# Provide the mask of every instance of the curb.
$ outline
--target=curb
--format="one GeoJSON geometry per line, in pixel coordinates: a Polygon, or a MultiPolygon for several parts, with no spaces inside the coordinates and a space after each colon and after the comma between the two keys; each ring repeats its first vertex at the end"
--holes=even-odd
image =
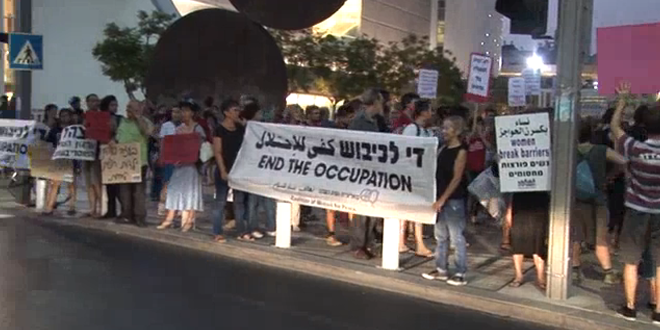
{"type": "Polygon", "coordinates": [[[441,304],[474,310],[500,317],[535,323],[541,325],[565,329],[604,330],[647,329],[658,329],[649,324],[628,322],[613,315],[521,298],[517,298],[498,293],[465,287],[457,288],[448,286],[436,287],[403,280],[399,273],[348,263],[338,266],[327,262],[332,259],[296,252],[294,247],[290,250],[256,245],[245,242],[231,241],[221,244],[193,237],[183,237],[162,232],[141,229],[91,220],[77,219],[73,221],[62,219],[45,221],[32,212],[20,212],[29,219],[40,224],[90,229],[187,248],[231,258],[286,270],[302,272],[307,274],[361,286],[400,294],[441,304]]]}

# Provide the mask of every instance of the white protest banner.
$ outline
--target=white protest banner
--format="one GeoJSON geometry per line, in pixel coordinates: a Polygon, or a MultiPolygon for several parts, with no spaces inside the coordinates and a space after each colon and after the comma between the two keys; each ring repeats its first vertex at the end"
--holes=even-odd
{"type": "Polygon", "coordinates": [[[541,95],[541,72],[539,69],[535,69],[527,68],[522,71],[522,76],[525,81],[525,95],[541,95]]]}
{"type": "Polygon", "coordinates": [[[497,146],[499,158],[500,190],[504,192],[550,191],[551,151],[551,144],[549,122],[549,115],[545,112],[535,114],[529,114],[506,116],[499,116],[495,118],[497,146]]]}
{"type": "Polygon", "coordinates": [[[85,139],[85,129],[83,125],[72,125],[64,128],[61,134],[60,140],[53,156],[53,159],[69,159],[91,161],[95,160],[96,157],[97,141],[85,139]]]}
{"type": "Polygon", "coordinates": [[[236,161],[229,175],[229,185],[234,189],[265,196],[279,200],[293,202],[311,206],[377,217],[397,218],[431,224],[435,223],[436,212],[431,208],[435,198],[435,180],[437,139],[321,128],[271,124],[249,121],[244,140],[236,161]]]}
{"type": "Polygon", "coordinates": [[[127,144],[117,144],[111,147],[107,145],[100,146],[100,157],[102,172],[102,184],[108,184],[131,183],[138,183],[142,181],[141,173],[140,150],[140,143],[129,143],[127,144]]]}
{"type": "Polygon", "coordinates": [[[30,145],[37,141],[42,135],[43,137],[48,129],[45,125],[30,120],[0,119],[0,166],[5,167],[11,167],[17,169],[29,169],[30,162],[28,153],[30,145]]]}
{"type": "Polygon", "coordinates": [[[49,144],[41,144],[37,143],[29,147],[30,151],[30,176],[45,179],[68,182],[73,182],[74,169],[72,160],[64,159],[52,160],[52,156],[54,152],[54,148],[49,144]]]}
{"type": "Polygon", "coordinates": [[[435,99],[437,96],[438,78],[439,74],[437,70],[421,69],[419,72],[418,82],[417,89],[417,94],[422,98],[435,99]]]}
{"type": "Polygon", "coordinates": [[[473,53],[470,57],[470,64],[466,97],[469,100],[477,102],[484,102],[488,101],[489,95],[490,81],[492,66],[492,58],[486,55],[473,53]]]}
{"type": "Polygon", "coordinates": [[[522,107],[526,105],[525,86],[525,79],[517,77],[515,78],[509,78],[508,83],[508,105],[512,107],[522,107]]]}

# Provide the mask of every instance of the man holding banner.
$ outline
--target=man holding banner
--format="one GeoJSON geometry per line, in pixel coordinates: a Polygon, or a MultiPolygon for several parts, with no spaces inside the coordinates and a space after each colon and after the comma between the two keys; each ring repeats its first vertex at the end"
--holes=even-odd
{"type": "MultiPolygon", "coordinates": [[[[140,227],[146,227],[146,218],[147,214],[146,205],[146,175],[148,164],[148,139],[153,130],[153,125],[147,118],[143,116],[143,104],[135,100],[131,100],[127,105],[126,111],[127,117],[121,121],[116,134],[116,142],[121,144],[130,143],[139,143],[140,149],[141,182],[137,183],[126,183],[120,184],[120,199],[122,207],[122,219],[115,221],[120,223],[125,222],[133,223],[140,227]]],[[[114,141],[110,141],[110,147],[114,146],[114,141]]]]}

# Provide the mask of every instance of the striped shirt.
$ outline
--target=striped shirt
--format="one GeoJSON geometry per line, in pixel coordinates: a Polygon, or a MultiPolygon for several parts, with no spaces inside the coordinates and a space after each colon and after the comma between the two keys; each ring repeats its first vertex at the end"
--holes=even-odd
{"type": "Polygon", "coordinates": [[[660,140],[649,139],[644,142],[637,141],[632,137],[624,134],[617,142],[618,147],[629,161],[629,177],[626,194],[626,206],[637,211],[648,213],[660,214],[660,140]]]}

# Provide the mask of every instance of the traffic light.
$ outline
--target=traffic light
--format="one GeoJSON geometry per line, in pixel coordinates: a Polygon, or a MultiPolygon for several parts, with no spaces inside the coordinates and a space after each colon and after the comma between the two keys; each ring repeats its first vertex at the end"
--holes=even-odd
{"type": "Polygon", "coordinates": [[[507,17],[511,20],[511,24],[510,33],[537,36],[545,34],[547,29],[548,10],[549,0],[497,0],[496,5],[496,11],[507,17]]]}

